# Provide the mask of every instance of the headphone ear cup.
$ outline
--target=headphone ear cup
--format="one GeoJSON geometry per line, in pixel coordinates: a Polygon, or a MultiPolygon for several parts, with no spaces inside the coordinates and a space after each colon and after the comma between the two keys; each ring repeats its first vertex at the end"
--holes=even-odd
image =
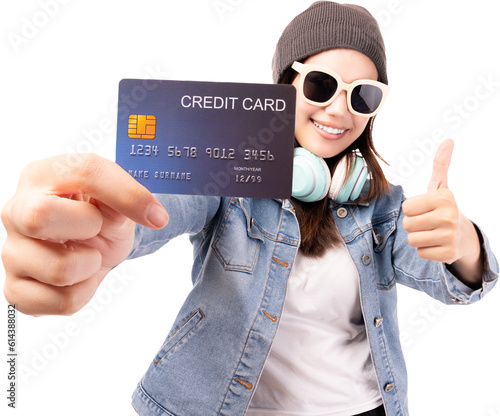
{"type": "Polygon", "coordinates": [[[294,149],[293,171],[292,192],[292,196],[297,199],[306,202],[314,202],[322,199],[328,194],[331,183],[330,171],[325,161],[304,148],[299,147],[294,149]]]}
{"type": "Polygon", "coordinates": [[[356,156],[350,174],[346,176],[346,158],[344,157],[338,164],[333,175],[329,192],[329,197],[339,203],[344,203],[350,200],[355,201],[359,196],[368,176],[368,170],[362,157],[356,156]]]}

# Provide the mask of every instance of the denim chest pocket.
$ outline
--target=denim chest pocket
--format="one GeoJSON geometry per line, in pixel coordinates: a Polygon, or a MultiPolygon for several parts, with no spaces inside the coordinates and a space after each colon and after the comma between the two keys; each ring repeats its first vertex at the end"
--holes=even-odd
{"type": "Polygon", "coordinates": [[[392,265],[392,249],[394,241],[394,232],[396,229],[396,217],[397,213],[392,213],[382,218],[372,220],[373,249],[375,254],[378,258],[377,265],[377,287],[380,289],[391,289],[395,284],[395,274],[392,265]]]}
{"type": "Polygon", "coordinates": [[[391,215],[383,218],[377,219],[372,221],[372,225],[374,244],[374,251],[380,253],[385,249],[387,245],[392,246],[393,234],[396,228],[396,212],[391,215]]]}
{"type": "Polygon", "coordinates": [[[219,227],[216,232],[212,245],[212,249],[224,268],[225,270],[238,271],[252,273],[257,262],[260,246],[264,241],[262,234],[254,219],[241,205],[237,199],[233,199],[227,209],[219,227]]]}

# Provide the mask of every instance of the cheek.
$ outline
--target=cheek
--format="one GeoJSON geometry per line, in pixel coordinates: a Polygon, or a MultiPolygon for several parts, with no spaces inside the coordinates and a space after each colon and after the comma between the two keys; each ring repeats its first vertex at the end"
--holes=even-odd
{"type": "Polygon", "coordinates": [[[296,108],[296,112],[295,114],[296,120],[301,122],[310,118],[311,114],[311,112],[309,108],[307,103],[305,103],[301,100],[302,101],[297,101],[296,108]]]}
{"type": "Polygon", "coordinates": [[[296,135],[298,133],[307,127],[314,112],[318,109],[303,101],[298,95],[296,103],[295,120],[296,135]]]}
{"type": "Polygon", "coordinates": [[[354,132],[357,137],[359,137],[365,129],[368,124],[370,120],[370,118],[363,117],[357,116],[353,116],[353,118],[354,132]]]}
{"type": "Polygon", "coordinates": [[[303,105],[297,103],[295,118],[295,137],[303,147],[305,145],[304,140],[308,141],[308,138],[312,137],[312,128],[310,120],[311,116],[311,112],[307,108],[307,104],[303,105]]]}

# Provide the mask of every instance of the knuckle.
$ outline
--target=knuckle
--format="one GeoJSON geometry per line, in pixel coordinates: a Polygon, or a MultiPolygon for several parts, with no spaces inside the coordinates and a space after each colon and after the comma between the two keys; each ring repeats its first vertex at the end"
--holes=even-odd
{"type": "Polygon", "coordinates": [[[11,248],[11,244],[9,240],[8,241],[7,239],[2,248],[0,255],[3,264],[6,271],[7,273],[10,268],[11,264],[16,261],[15,260],[17,251],[16,250],[11,248]]]}
{"type": "Polygon", "coordinates": [[[421,248],[417,248],[417,252],[418,256],[424,259],[429,259],[428,254],[427,256],[427,251],[421,248]]]}
{"type": "Polygon", "coordinates": [[[19,178],[18,187],[18,192],[21,192],[41,186],[47,176],[46,160],[36,160],[30,162],[22,168],[19,178]]]}
{"type": "Polygon", "coordinates": [[[12,288],[11,281],[11,279],[7,278],[6,279],[3,288],[3,293],[5,298],[9,304],[13,305],[17,304],[17,299],[14,295],[12,288]]]}
{"type": "Polygon", "coordinates": [[[67,250],[65,250],[60,254],[51,259],[47,270],[47,279],[52,285],[62,287],[71,285],[73,283],[75,272],[75,258],[74,251],[70,248],[67,250]]]}
{"type": "Polygon", "coordinates": [[[406,199],[402,204],[402,210],[403,212],[407,217],[410,213],[411,203],[410,199],[406,199]]]}
{"type": "Polygon", "coordinates": [[[11,222],[11,217],[10,202],[8,203],[2,207],[2,209],[0,213],[0,217],[2,222],[3,223],[5,228],[7,229],[11,222]]]}
{"type": "Polygon", "coordinates": [[[71,292],[65,295],[61,295],[55,313],[57,315],[69,316],[73,315],[81,309],[85,305],[82,305],[78,298],[79,297],[71,292]]]}
{"type": "Polygon", "coordinates": [[[88,303],[95,292],[96,288],[92,290],[86,290],[85,286],[92,282],[89,280],[76,285],[65,288],[65,290],[60,293],[55,312],[54,313],[58,315],[69,316],[73,315],[79,311],[88,303]]]}
{"type": "Polygon", "coordinates": [[[458,216],[454,210],[453,210],[442,213],[444,214],[440,216],[440,223],[442,228],[447,230],[450,233],[454,233],[457,228],[458,228],[459,222],[458,216]]]}
{"type": "Polygon", "coordinates": [[[50,215],[50,208],[43,198],[33,198],[26,201],[22,201],[23,207],[22,211],[22,215],[16,215],[15,222],[15,226],[22,234],[33,237],[43,237],[43,231],[50,215]]]}
{"type": "Polygon", "coordinates": [[[3,288],[3,294],[7,302],[12,305],[15,305],[17,311],[24,313],[26,312],[26,307],[25,303],[26,299],[26,295],[24,291],[20,289],[19,284],[19,278],[7,273],[3,288]]]}
{"type": "Polygon", "coordinates": [[[457,235],[454,229],[453,228],[449,228],[445,233],[445,237],[448,242],[453,243],[457,240],[457,235]]]}
{"type": "Polygon", "coordinates": [[[403,218],[403,223],[402,221],[403,227],[407,232],[411,232],[412,230],[412,222],[411,218],[407,217],[403,218]]]}
{"type": "Polygon", "coordinates": [[[97,180],[102,174],[103,170],[104,159],[98,155],[89,153],[80,155],[81,161],[74,166],[73,171],[76,177],[83,179],[84,181],[89,179],[93,180],[97,180]]]}
{"type": "Polygon", "coordinates": [[[408,242],[410,246],[414,247],[418,247],[415,236],[413,234],[409,234],[408,237],[408,242]]]}
{"type": "Polygon", "coordinates": [[[453,220],[448,223],[448,227],[444,228],[442,232],[442,236],[445,244],[447,244],[451,246],[451,247],[455,246],[459,239],[458,229],[454,226],[453,220]]]}

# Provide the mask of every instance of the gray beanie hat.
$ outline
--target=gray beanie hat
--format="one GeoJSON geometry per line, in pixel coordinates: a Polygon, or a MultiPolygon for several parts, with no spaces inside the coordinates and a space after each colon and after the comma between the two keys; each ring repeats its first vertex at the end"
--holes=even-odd
{"type": "Polygon", "coordinates": [[[370,58],[377,68],[379,81],[388,84],[385,49],[383,40],[378,23],[366,9],[358,5],[340,4],[329,1],[319,1],[314,3],[306,10],[295,17],[284,30],[277,44],[272,63],[273,75],[273,82],[280,83],[286,69],[291,66],[293,62],[326,50],[342,48],[357,50],[370,58]]]}

